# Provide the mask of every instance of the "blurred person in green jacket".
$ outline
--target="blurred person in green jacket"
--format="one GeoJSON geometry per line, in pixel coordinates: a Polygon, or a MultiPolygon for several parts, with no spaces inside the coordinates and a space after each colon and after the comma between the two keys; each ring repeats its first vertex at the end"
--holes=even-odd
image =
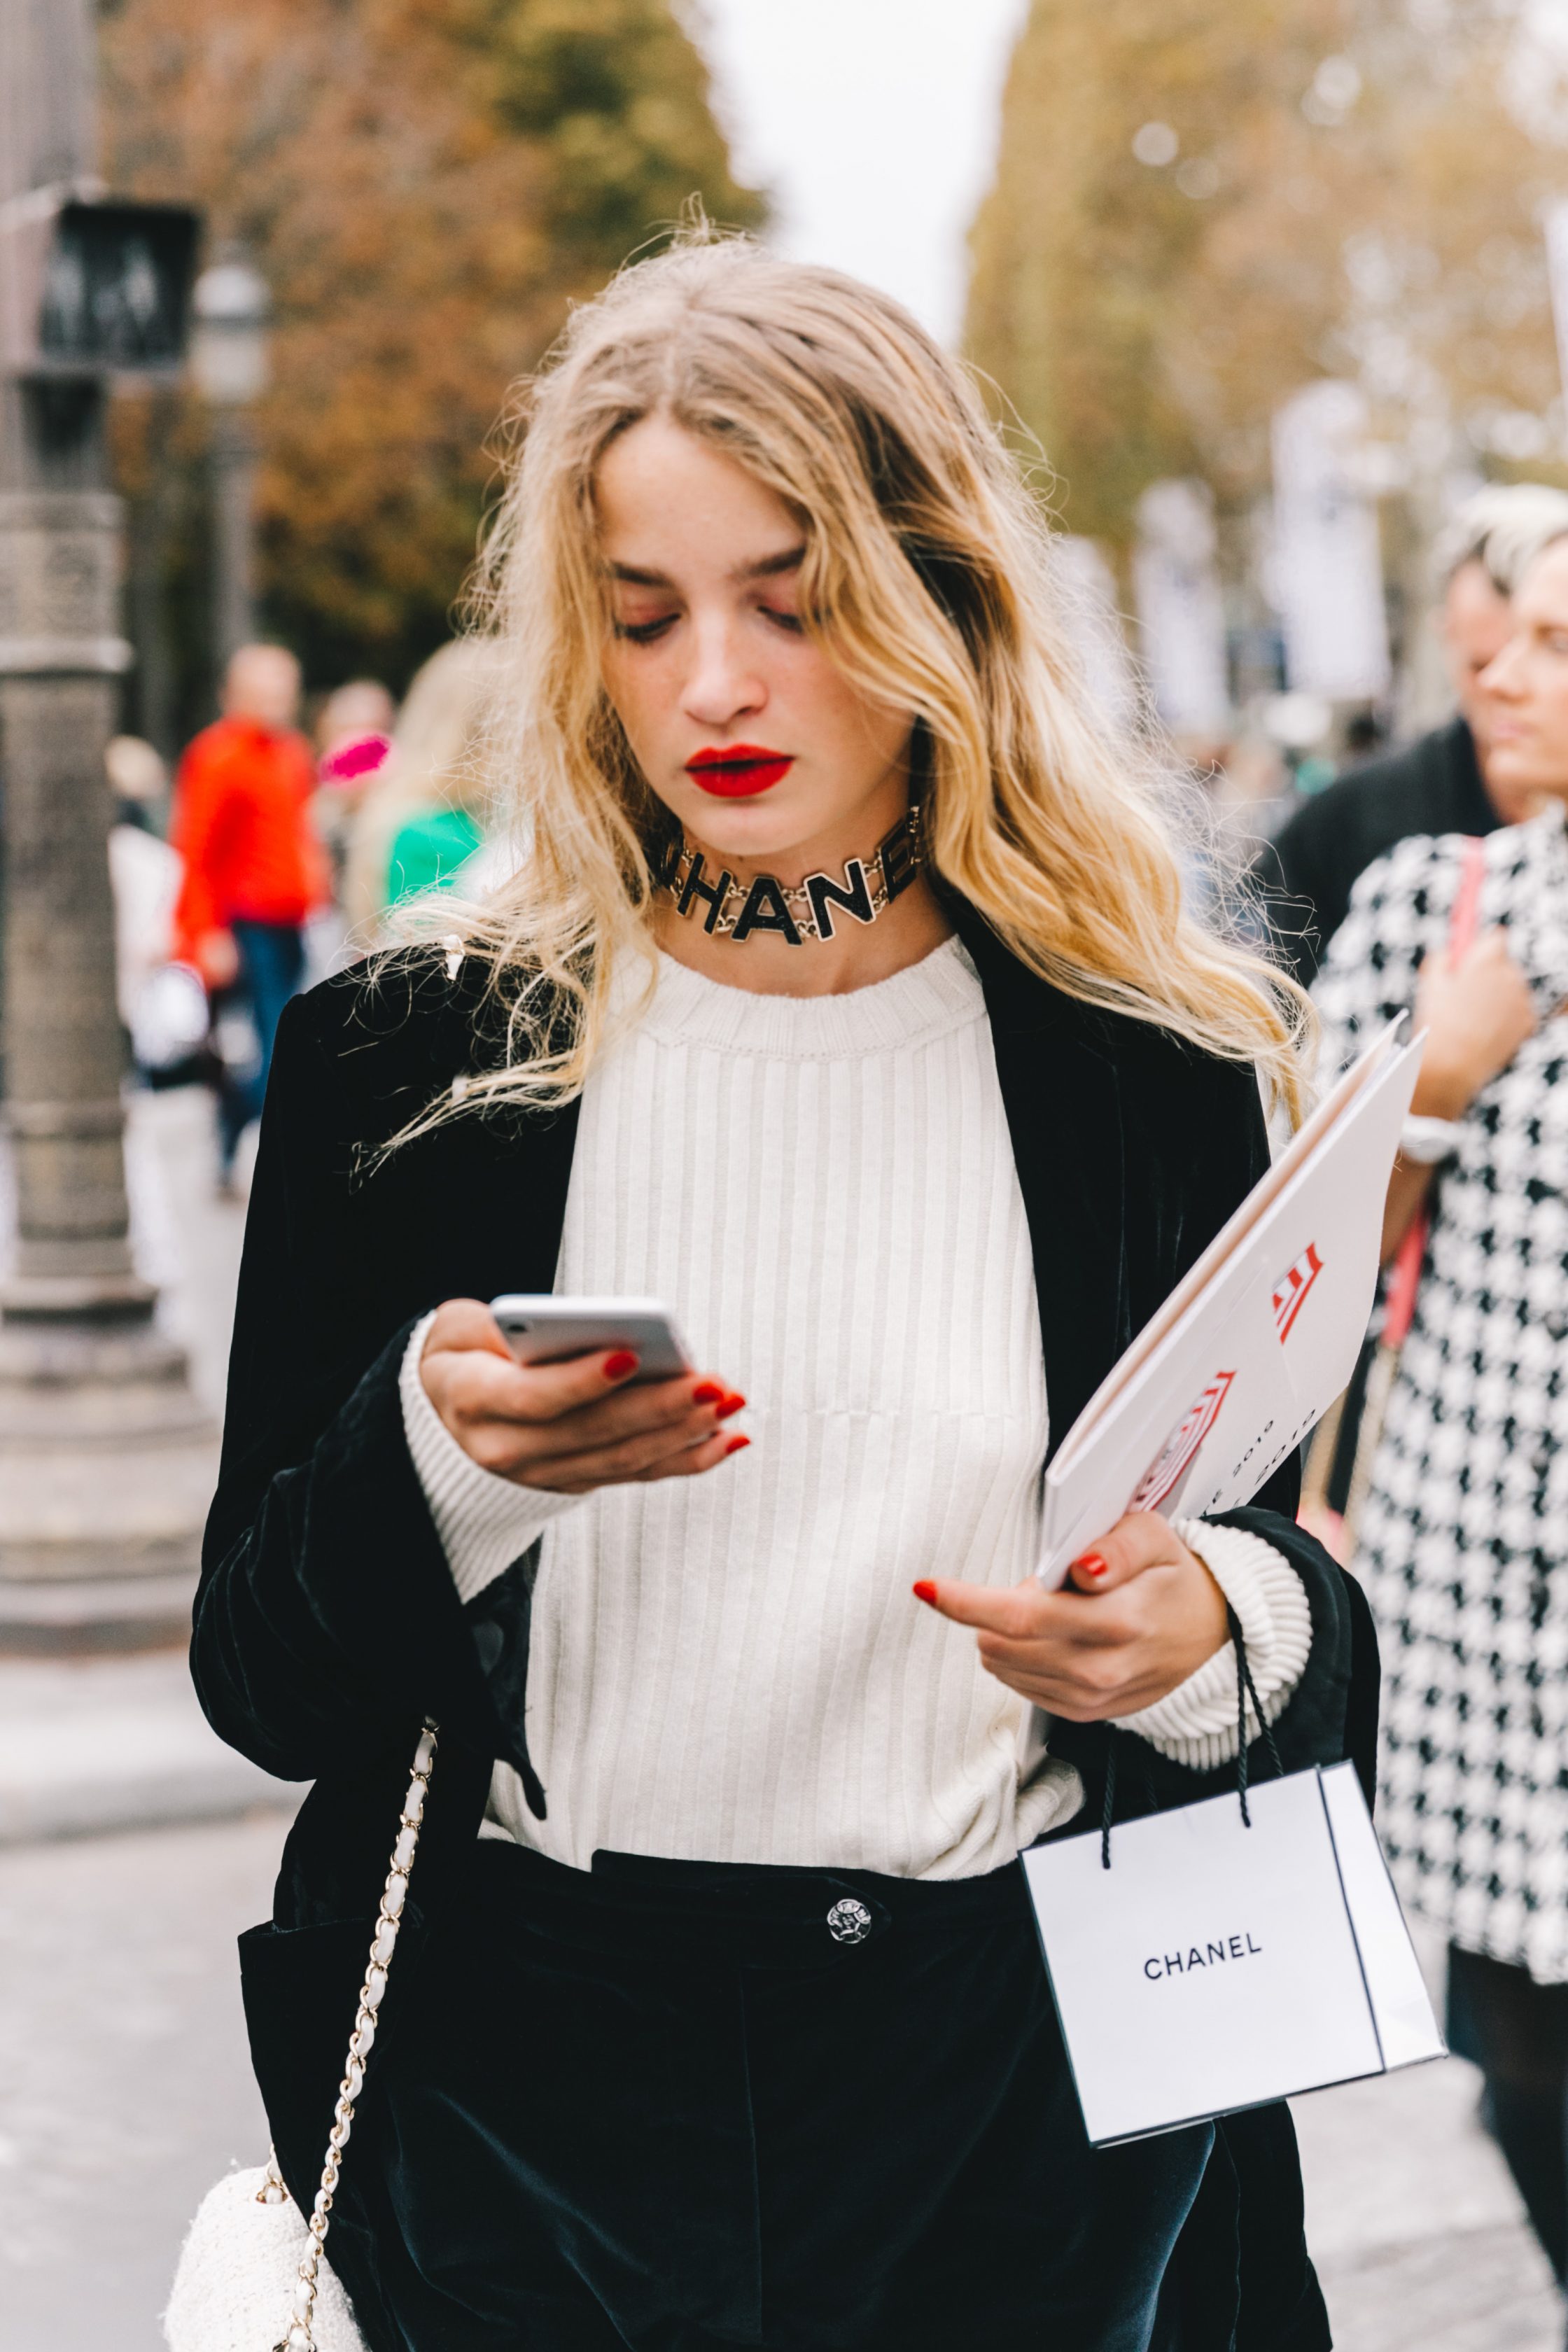
{"type": "Polygon", "coordinates": [[[483,720],[494,650],[481,639],[458,640],[439,649],[418,671],[408,690],[394,734],[390,754],[372,779],[356,811],[343,876],[343,905],[352,937],[367,945],[389,909],[430,888],[445,888],[485,840],[485,822],[475,751],[483,720]]]}

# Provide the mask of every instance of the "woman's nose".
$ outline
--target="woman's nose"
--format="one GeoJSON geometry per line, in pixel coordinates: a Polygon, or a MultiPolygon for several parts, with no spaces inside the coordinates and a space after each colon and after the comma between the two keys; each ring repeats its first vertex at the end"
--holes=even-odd
{"type": "Polygon", "coordinates": [[[688,715],[702,725],[721,729],[759,709],[766,698],[765,687],[745,656],[736,631],[719,620],[693,632],[694,661],[681,698],[688,715]]]}
{"type": "Polygon", "coordinates": [[[1476,681],[1477,690],[1483,694],[1507,699],[1514,698],[1520,691],[1519,639],[1509,640],[1479,676],[1476,681]]]}

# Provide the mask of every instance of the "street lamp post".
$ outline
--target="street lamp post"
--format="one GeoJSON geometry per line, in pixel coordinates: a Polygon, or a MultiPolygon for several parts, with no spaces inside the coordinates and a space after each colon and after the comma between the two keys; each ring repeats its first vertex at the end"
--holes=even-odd
{"type": "Polygon", "coordinates": [[[210,452],[213,488],[215,560],[215,654],[219,675],[237,648],[255,638],[254,542],[255,485],[258,450],[250,412],[268,381],[267,333],[271,304],[266,282],[246,260],[233,257],[204,270],[195,289],[195,328],[191,345],[191,369],[196,386],[212,409],[210,452]]]}
{"type": "Polygon", "coordinates": [[[131,1260],[122,1146],[122,1045],[115,997],[113,912],[106,854],[110,805],[103,757],[130,650],[119,631],[121,511],[108,487],[105,428],[107,364],[89,352],[110,320],[119,351],[150,350],[171,280],[159,273],[154,240],[174,217],[101,205],[94,172],[92,0],[0,0],[0,221],[5,364],[0,369],[0,761],[5,810],[5,1121],[16,1178],[16,1252],[0,1291],[0,1650],[125,1647],[174,1638],[188,1617],[202,1519],[215,1474],[215,1439],[190,1391],[184,1353],[153,1327],[155,1295],[131,1260]],[[16,321],[37,320],[34,349],[16,321]],[[23,301],[36,259],[39,291],[23,301]]]}

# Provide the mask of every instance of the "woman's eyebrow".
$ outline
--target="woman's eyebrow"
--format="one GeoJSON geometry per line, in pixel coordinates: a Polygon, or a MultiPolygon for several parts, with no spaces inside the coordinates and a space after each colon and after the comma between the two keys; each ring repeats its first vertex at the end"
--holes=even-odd
{"type": "MultiPolygon", "coordinates": [[[[779,576],[799,568],[805,560],[805,549],[802,543],[789,549],[738,566],[731,576],[739,581],[749,581],[779,576]]],[[[608,567],[611,578],[618,583],[651,588],[671,588],[675,584],[668,575],[657,570],[612,561],[608,567]]]]}
{"type": "Polygon", "coordinates": [[[805,559],[805,545],[802,542],[790,549],[740,567],[733,576],[745,581],[778,576],[799,568],[805,559]]]}

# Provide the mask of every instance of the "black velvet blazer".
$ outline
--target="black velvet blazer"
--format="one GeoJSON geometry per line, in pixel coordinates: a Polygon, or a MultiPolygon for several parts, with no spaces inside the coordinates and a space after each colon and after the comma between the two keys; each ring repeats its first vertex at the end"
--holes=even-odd
{"type": "MultiPolygon", "coordinates": [[[[290,1003],[280,1025],[262,1127],[239,1285],[221,1475],[208,1524],[191,1656],[201,1703],[219,1736],[274,1774],[314,1782],[287,1841],[271,1923],[241,1941],[252,2052],[286,2179],[309,2202],[413,1745],[426,1715],[443,1733],[416,1871],[383,2021],[388,2034],[419,1997],[419,1954],[481,1820],[494,1759],[517,1767],[536,1814],[547,1807],[527,1750],[523,1709],[533,1561],[530,1554],[466,1607],[452,1582],[403,1438],[397,1374],[412,1322],[445,1298],[552,1287],[573,1155],[576,1111],[468,1117],[377,1161],[377,1146],[500,1048],[475,983],[434,955],[342,975],[290,1003]]],[[[961,905],[953,916],[982,975],[1035,1262],[1053,1443],[1268,1163],[1253,1076],[1142,1024],[1088,1010],[1028,974],[961,905]]],[[[1244,2346],[1327,2347],[1321,2306],[1301,2247],[1300,2179],[1289,2116],[1280,2107],[1227,2122],[1183,2244],[1195,2277],[1218,2281],[1215,2345],[1228,2345],[1240,2266],[1244,2346]]],[[[1353,1754],[1370,1788],[1376,1706],[1376,1650],[1360,1591],[1294,1524],[1294,1465],[1233,1520],[1265,1534],[1303,1575],[1314,1624],[1310,1664],[1275,1730],[1287,1769],[1353,1754]]],[[[1226,1783],[1173,1765],[1139,1742],[1138,1770],[1122,1772],[1127,1811],[1194,1799],[1226,1783]]],[[[1098,1727],[1058,1727],[1052,1748],[1078,1762],[1097,1804],[1107,1738],[1098,1727]]]]}

